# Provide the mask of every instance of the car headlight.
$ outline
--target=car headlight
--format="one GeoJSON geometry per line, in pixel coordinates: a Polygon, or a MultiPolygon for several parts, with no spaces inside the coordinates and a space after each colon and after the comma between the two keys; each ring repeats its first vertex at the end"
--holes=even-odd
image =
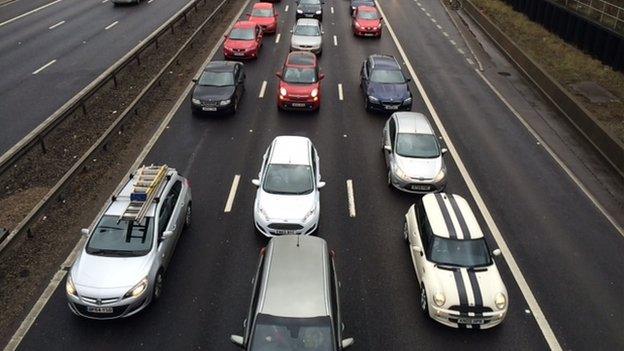
{"type": "Polygon", "coordinates": [[[75,296],[77,296],[77,292],[75,288],[75,286],[71,277],[71,275],[69,275],[67,276],[66,285],[66,290],[67,294],[75,296]]]}
{"type": "Polygon", "coordinates": [[[124,298],[128,298],[133,297],[135,298],[141,296],[147,289],[148,285],[148,281],[147,277],[145,277],[136,285],[127,292],[124,296],[124,298]]]}
{"type": "Polygon", "coordinates": [[[310,97],[317,97],[318,93],[318,89],[316,88],[312,90],[310,95],[312,96],[310,97]]]}
{"type": "Polygon", "coordinates": [[[406,104],[411,104],[412,102],[412,97],[409,97],[403,101],[403,104],[408,105],[406,104]]]}
{"type": "Polygon", "coordinates": [[[433,299],[434,302],[437,307],[442,307],[445,303],[446,301],[444,293],[438,292],[434,294],[433,299]]]}
{"type": "Polygon", "coordinates": [[[495,297],[495,303],[496,307],[500,310],[503,310],[506,306],[507,303],[505,295],[502,293],[497,293],[495,297]]]}
{"type": "Polygon", "coordinates": [[[356,28],[360,28],[362,26],[357,22],[355,22],[355,26],[356,28]]]}
{"type": "Polygon", "coordinates": [[[303,12],[303,10],[297,9],[297,13],[300,14],[304,13],[303,12]]]}
{"type": "Polygon", "coordinates": [[[442,181],[445,177],[445,169],[441,169],[439,173],[435,176],[433,180],[434,182],[438,182],[442,181]]]}
{"type": "Polygon", "coordinates": [[[192,102],[193,104],[197,104],[197,105],[201,104],[201,101],[199,99],[193,98],[192,97],[192,102]]]}
{"type": "Polygon", "coordinates": [[[311,208],[310,211],[307,212],[303,218],[303,220],[304,222],[310,218],[315,212],[316,210],[316,206],[315,206],[311,208]]]}
{"type": "Polygon", "coordinates": [[[369,95],[368,98],[370,102],[373,102],[378,103],[379,101],[379,99],[373,96],[369,95]]]}
{"type": "Polygon", "coordinates": [[[315,14],[319,15],[323,12],[321,10],[317,10],[315,13],[315,14]]]}
{"type": "Polygon", "coordinates": [[[259,207],[258,210],[258,212],[265,221],[269,221],[269,217],[267,213],[263,208],[259,207]]]}
{"type": "Polygon", "coordinates": [[[226,106],[226,105],[230,104],[231,100],[232,99],[228,99],[220,101],[220,105],[222,106],[226,106]]]}
{"type": "Polygon", "coordinates": [[[409,179],[407,175],[400,167],[395,165],[394,170],[394,174],[399,178],[405,180],[409,180],[409,179]]]}
{"type": "Polygon", "coordinates": [[[287,90],[284,88],[280,88],[280,95],[282,96],[286,96],[287,94],[287,90]]]}

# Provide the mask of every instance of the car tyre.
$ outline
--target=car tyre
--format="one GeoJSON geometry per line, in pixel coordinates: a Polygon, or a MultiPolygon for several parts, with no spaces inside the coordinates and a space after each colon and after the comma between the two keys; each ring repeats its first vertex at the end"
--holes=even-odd
{"type": "Polygon", "coordinates": [[[369,112],[371,111],[371,108],[369,103],[368,98],[365,97],[365,106],[364,106],[366,111],[369,112]]]}
{"type": "Polygon", "coordinates": [[[428,303],[426,290],[424,285],[422,285],[421,288],[420,305],[421,309],[425,315],[426,316],[428,317],[429,315],[428,303]]]}
{"type": "Polygon", "coordinates": [[[192,206],[190,202],[189,202],[186,209],[184,225],[184,229],[186,229],[190,227],[191,226],[192,218],[192,206]]]}
{"type": "Polygon", "coordinates": [[[409,242],[408,233],[408,226],[407,221],[405,221],[403,231],[403,239],[407,242],[409,242]]]}
{"type": "Polygon", "coordinates": [[[159,270],[155,278],[154,286],[153,291],[153,295],[152,300],[154,301],[158,301],[162,295],[162,293],[164,278],[163,269],[159,270]]]}
{"type": "Polygon", "coordinates": [[[389,169],[387,179],[387,183],[388,187],[392,188],[392,177],[391,172],[389,169]]]}

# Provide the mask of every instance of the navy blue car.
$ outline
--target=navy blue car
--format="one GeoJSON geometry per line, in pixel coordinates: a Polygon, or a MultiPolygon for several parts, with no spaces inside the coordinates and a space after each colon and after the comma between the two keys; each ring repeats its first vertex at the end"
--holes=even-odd
{"type": "Polygon", "coordinates": [[[409,83],[410,79],[404,75],[398,62],[393,56],[375,54],[370,56],[363,62],[361,72],[361,87],[364,94],[365,102],[365,107],[367,111],[389,112],[402,111],[410,111],[412,104],[412,94],[409,87],[409,83]]]}

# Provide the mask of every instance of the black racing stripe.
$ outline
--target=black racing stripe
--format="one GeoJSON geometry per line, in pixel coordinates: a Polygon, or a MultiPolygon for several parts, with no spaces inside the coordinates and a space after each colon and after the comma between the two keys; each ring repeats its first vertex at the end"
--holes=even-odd
{"type": "Polygon", "coordinates": [[[449,200],[458,220],[462,232],[465,239],[471,239],[470,231],[469,230],[465,220],[456,200],[454,196],[452,195],[448,195],[449,200]]]}
{"type": "Polygon", "coordinates": [[[468,301],[466,289],[462,276],[460,269],[457,269],[453,271],[454,278],[458,292],[460,306],[468,306],[468,301]]]}
{"type": "Polygon", "coordinates": [[[451,239],[455,239],[458,237],[457,236],[454,225],[452,221],[444,200],[440,194],[435,194],[435,197],[442,214],[444,220],[451,239]]]}
{"type": "MultiPolygon", "coordinates": [[[[472,289],[475,302],[475,307],[483,307],[483,300],[481,291],[477,276],[475,270],[469,269],[467,271],[472,289]]],[[[479,313],[475,313],[475,317],[482,317],[483,315],[480,311],[479,313]]],[[[476,324],[472,326],[477,329],[480,329],[480,325],[476,324]]]]}

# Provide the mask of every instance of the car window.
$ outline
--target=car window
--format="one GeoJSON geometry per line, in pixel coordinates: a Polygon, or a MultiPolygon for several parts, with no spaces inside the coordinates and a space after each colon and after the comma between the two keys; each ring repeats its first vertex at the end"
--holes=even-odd
{"type": "Polygon", "coordinates": [[[250,343],[250,350],[274,351],[283,350],[299,350],[328,351],[336,349],[331,323],[330,317],[294,318],[280,317],[264,314],[258,314],[250,343]]]}
{"type": "Polygon", "coordinates": [[[264,191],[274,194],[301,195],[311,193],[314,189],[312,171],[310,166],[306,165],[278,164],[269,164],[265,175],[263,187],[264,191]]]}
{"type": "Polygon", "coordinates": [[[377,12],[371,11],[358,11],[357,16],[356,18],[360,19],[371,20],[376,20],[380,18],[379,14],[377,12]]]}
{"type": "Polygon", "coordinates": [[[86,252],[93,255],[110,256],[141,256],[146,254],[151,250],[153,234],[153,217],[145,217],[141,224],[135,221],[119,220],[119,216],[104,215],[101,219],[89,237],[86,247],[86,252]]]}
{"type": "Polygon", "coordinates": [[[299,0],[299,4],[308,5],[319,5],[321,4],[321,0],[299,0]]]}
{"type": "Polygon", "coordinates": [[[405,83],[405,78],[400,70],[394,70],[374,69],[371,74],[370,79],[372,82],[390,84],[398,84],[405,83]]]}
{"type": "Polygon", "coordinates": [[[253,40],[255,39],[254,30],[250,28],[234,28],[230,33],[229,38],[235,40],[253,40]]]}
{"type": "Polygon", "coordinates": [[[484,239],[459,240],[455,239],[449,239],[436,236],[433,236],[428,244],[430,246],[429,253],[430,251],[429,259],[433,262],[442,265],[446,265],[464,267],[479,267],[488,266],[492,263],[488,248],[484,239]]]}
{"type": "Polygon", "coordinates": [[[313,173],[314,177],[316,177],[318,168],[317,161],[316,159],[317,155],[316,151],[314,147],[311,147],[311,160],[313,167],[313,173]]]}
{"type": "Polygon", "coordinates": [[[305,36],[319,36],[321,35],[320,30],[318,26],[310,25],[297,25],[293,33],[294,35],[305,36]]]}
{"type": "Polygon", "coordinates": [[[435,136],[430,134],[404,133],[398,133],[396,144],[396,153],[401,156],[419,158],[435,158],[440,156],[440,152],[437,141],[435,136]]]}
{"type": "Polygon", "coordinates": [[[431,256],[430,255],[429,242],[433,236],[433,232],[431,227],[427,216],[423,207],[423,215],[419,219],[419,229],[421,237],[421,241],[427,257],[431,256]]]}
{"type": "Polygon", "coordinates": [[[396,122],[394,118],[391,118],[389,124],[389,129],[390,145],[394,146],[395,139],[396,133],[396,122]]]}
{"type": "Polygon", "coordinates": [[[272,9],[261,9],[257,8],[252,10],[251,16],[256,17],[272,17],[274,16],[273,11],[272,9]]]}
{"type": "Polygon", "coordinates": [[[283,74],[283,80],[288,83],[299,84],[308,84],[317,82],[317,72],[315,68],[286,67],[285,66],[283,74]]]}
{"type": "Polygon", "coordinates": [[[232,72],[218,72],[204,71],[200,77],[197,85],[204,86],[212,86],[221,87],[234,85],[234,78],[232,72]]]}
{"type": "Polygon", "coordinates": [[[171,217],[179,196],[181,189],[181,183],[178,179],[171,188],[168,194],[161,200],[162,204],[159,213],[159,235],[162,235],[167,228],[170,221],[171,217]]]}

